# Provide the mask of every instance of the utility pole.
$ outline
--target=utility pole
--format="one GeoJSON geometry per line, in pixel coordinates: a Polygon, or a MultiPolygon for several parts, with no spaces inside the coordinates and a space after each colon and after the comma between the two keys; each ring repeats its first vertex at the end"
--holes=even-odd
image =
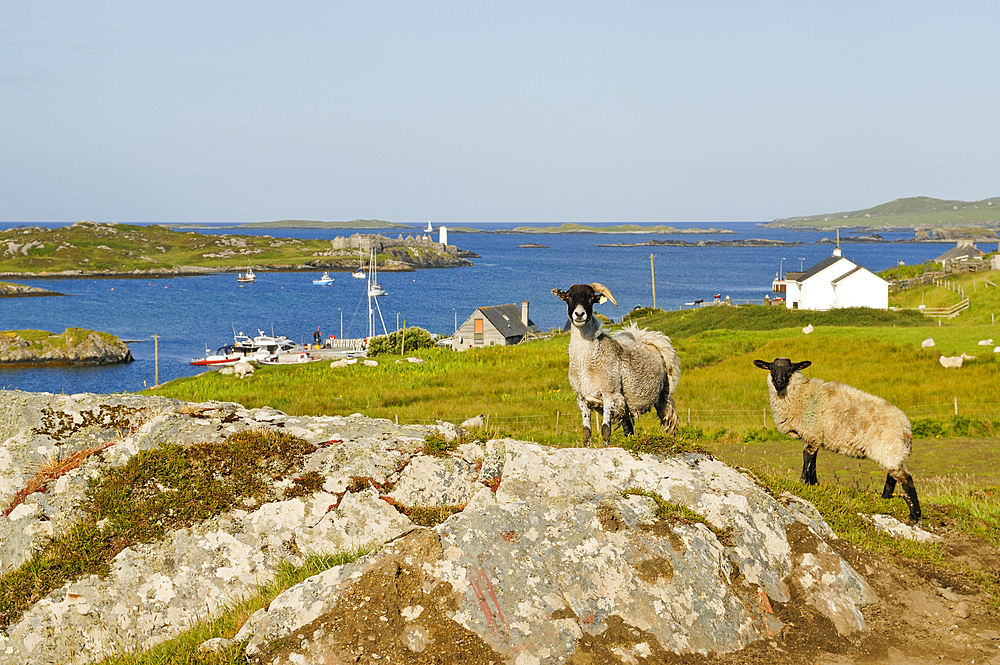
{"type": "Polygon", "coordinates": [[[651,254],[650,257],[651,263],[652,285],[652,295],[653,309],[657,309],[656,302],[655,272],[655,254],[651,254]]]}
{"type": "Polygon", "coordinates": [[[155,334],[150,336],[154,339],[154,357],[155,361],[154,378],[154,387],[159,385],[158,372],[158,340],[161,335],[155,334]]]}

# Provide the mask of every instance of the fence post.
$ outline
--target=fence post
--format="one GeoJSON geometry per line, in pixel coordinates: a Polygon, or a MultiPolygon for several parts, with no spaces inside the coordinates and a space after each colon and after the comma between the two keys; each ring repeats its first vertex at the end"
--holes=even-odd
{"type": "Polygon", "coordinates": [[[957,396],[953,396],[954,402],[954,415],[958,416],[958,409],[957,396]]]}
{"type": "Polygon", "coordinates": [[[688,424],[691,425],[691,410],[689,406],[687,410],[688,412],[688,424]]]}
{"type": "Polygon", "coordinates": [[[767,427],[766,412],[766,408],[762,409],[762,418],[763,428],[766,429],[767,427]]]}
{"type": "Polygon", "coordinates": [[[560,413],[561,412],[557,411],[556,416],[556,436],[558,436],[559,432],[559,423],[560,413]]]}

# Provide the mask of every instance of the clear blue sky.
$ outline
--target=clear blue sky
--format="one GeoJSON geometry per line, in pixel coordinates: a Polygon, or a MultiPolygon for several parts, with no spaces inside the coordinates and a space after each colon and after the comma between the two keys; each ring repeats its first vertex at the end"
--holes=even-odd
{"type": "Polygon", "coordinates": [[[0,221],[236,221],[376,218],[397,221],[749,221],[858,209],[912,195],[971,200],[1000,195],[1000,4],[997,0],[790,2],[385,1],[268,3],[170,0],[0,1],[0,221]]]}

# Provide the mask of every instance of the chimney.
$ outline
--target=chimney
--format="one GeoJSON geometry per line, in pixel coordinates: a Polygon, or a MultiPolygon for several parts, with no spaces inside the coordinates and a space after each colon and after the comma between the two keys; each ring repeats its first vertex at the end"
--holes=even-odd
{"type": "Polygon", "coordinates": [[[521,308],[522,312],[521,318],[523,326],[527,328],[529,324],[529,305],[527,300],[523,300],[521,308]]]}

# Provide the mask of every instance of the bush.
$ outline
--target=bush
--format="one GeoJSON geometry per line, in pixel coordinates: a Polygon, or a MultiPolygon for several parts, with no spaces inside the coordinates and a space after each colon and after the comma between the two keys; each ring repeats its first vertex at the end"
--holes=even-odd
{"type": "Polygon", "coordinates": [[[404,347],[401,351],[401,338],[403,338],[403,331],[396,331],[388,335],[384,335],[373,338],[369,343],[367,353],[369,357],[384,355],[399,355],[424,348],[432,348],[436,345],[428,331],[418,327],[412,327],[405,330],[404,347]]]}
{"type": "Polygon", "coordinates": [[[936,420],[932,419],[917,419],[912,422],[911,429],[913,437],[918,438],[939,438],[943,436],[945,432],[944,426],[936,420]]]}

